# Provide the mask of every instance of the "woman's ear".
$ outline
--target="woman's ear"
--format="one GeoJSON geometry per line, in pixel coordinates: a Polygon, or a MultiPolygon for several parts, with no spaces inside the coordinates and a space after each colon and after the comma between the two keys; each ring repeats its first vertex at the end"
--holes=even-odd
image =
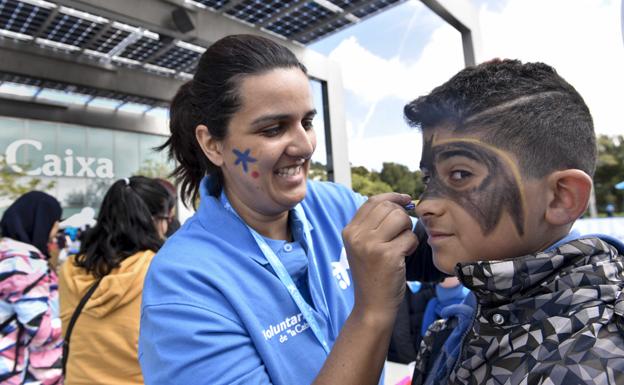
{"type": "Polygon", "coordinates": [[[569,169],[555,172],[547,176],[550,200],[548,204],[545,217],[546,221],[552,225],[564,225],[571,224],[581,216],[587,209],[592,187],[592,180],[590,176],[583,171],[576,169],[569,169]]]}
{"type": "Polygon", "coordinates": [[[196,127],[195,135],[199,145],[204,153],[211,162],[216,166],[221,167],[223,163],[222,141],[216,138],[211,135],[207,126],[201,124],[196,127]]]}

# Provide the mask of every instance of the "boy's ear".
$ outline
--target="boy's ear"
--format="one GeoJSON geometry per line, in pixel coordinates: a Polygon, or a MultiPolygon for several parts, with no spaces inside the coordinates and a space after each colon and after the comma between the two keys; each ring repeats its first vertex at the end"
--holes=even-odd
{"type": "Polygon", "coordinates": [[[571,224],[581,216],[587,208],[592,188],[592,181],[590,176],[583,171],[576,169],[568,169],[551,173],[547,178],[550,200],[547,207],[545,217],[546,221],[552,225],[562,225],[571,224]]]}
{"type": "Polygon", "coordinates": [[[211,135],[207,126],[201,124],[196,127],[195,133],[196,139],[199,145],[204,153],[211,162],[216,166],[221,167],[224,161],[223,157],[222,146],[222,141],[216,138],[211,135]]]}

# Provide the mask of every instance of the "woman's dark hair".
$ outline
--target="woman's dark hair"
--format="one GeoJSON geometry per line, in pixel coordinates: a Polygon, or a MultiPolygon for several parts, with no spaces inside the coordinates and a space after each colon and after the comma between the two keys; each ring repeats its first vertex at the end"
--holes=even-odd
{"type": "Polygon", "coordinates": [[[60,220],[62,213],[62,209],[60,204],[57,199],[46,193],[38,191],[31,191],[20,196],[4,213],[0,222],[0,231],[4,237],[8,237],[14,240],[30,244],[34,246],[45,255],[49,257],[48,248],[47,244],[49,240],[50,234],[55,223],[60,220]]]}
{"type": "Polygon", "coordinates": [[[168,148],[169,157],[176,160],[178,164],[172,174],[180,185],[182,198],[186,205],[187,201],[196,202],[201,179],[208,174],[214,178],[211,194],[218,195],[222,188],[223,178],[219,167],[213,164],[205,155],[197,142],[195,132],[197,126],[203,124],[208,127],[210,135],[218,139],[225,137],[230,119],[240,109],[241,101],[238,91],[241,80],[246,76],[260,74],[278,68],[298,68],[307,74],[307,70],[289,49],[266,38],[253,35],[232,35],[219,40],[209,47],[200,58],[194,78],[180,87],[171,104],[170,111],[170,137],[158,150],[168,148]]]}
{"type": "Polygon", "coordinates": [[[156,179],[167,191],[169,195],[169,200],[168,198],[167,202],[169,209],[169,211],[176,206],[177,195],[177,191],[175,186],[172,183],[165,179],[161,178],[156,178],[156,179]]]}
{"type": "Polygon", "coordinates": [[[154,217],[165,217],[169,215],[169,193],[157,180],[141,176],[134,176],[116,181],[108,190],[103,200],[97,219],[96,225],[85,233],[81,245],[80,253],[75,261],[75,265],[84,269],[91,274],[98,278],[106,275],[119,265],[126,258],[140,251],[147,250],[157,251],[161,246],[163,241],[157,233],[154,217]]]}

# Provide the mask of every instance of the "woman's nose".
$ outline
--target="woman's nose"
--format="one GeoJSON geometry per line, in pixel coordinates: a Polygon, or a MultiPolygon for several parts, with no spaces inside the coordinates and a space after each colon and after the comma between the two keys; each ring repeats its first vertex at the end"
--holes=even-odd
{"type": "Polygon", "coordinates": [[[316,143],[316,138],[315,133],[313,129],[306,129],[300,125],[294,129],[294,132],[291,138],[291,142],[288,149],[288,155],[299,157],[308,158],[312,155],[315,149],[316,143]]]}

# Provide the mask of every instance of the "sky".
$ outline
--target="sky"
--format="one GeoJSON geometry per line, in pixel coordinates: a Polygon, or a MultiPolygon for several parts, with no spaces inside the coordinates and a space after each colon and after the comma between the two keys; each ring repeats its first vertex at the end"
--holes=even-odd
{"type": "MultiPolygon", "coordinates": [[[[372,17],[309,46],[339,63],[342,69],[345,92],[346,126],[349,139],[349,158],[352,165],[380,171],[383,162],[394,162],[406,165],[412,170],[418,169],[422,145],[419,132],[407,125],[403,118],[402,109],[405,104],[442,83],[464,67],[460,33],[437,16],[418,0],[410,0],[402,4],[372,17]]],[[[621,0],[471,0],[478,11],[482,42],[481,53],[477,52],[478,63],[497,57],[543,62],[553,66],[561,76],[573,85],[584,98],[592,113],[597,134],[624,135],[624,125],[621,113],[624,87],[624,43],[621,20],[621,0]]]]}

